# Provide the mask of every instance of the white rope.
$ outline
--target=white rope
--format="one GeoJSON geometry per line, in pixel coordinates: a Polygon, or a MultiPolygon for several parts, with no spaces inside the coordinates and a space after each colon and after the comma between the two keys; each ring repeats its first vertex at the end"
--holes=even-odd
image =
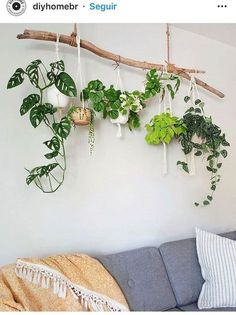
{"type": "MultiPolygon", "coordinates": [[[[191,103],[193,107],[196,107],[195,103],[196,99],[200,99],[198,88],[196,82],[196,80],[194,76],[191,76],[190,84],[189,89],[189,95],[191,103]]],[[[188,165],[189,170],[189,174],[190,176],[194,176],[196,175],[196,171],[195,154],[195,148],[193,148],[191,152],[186,156],[186,161],[188,165]]]]}
{"type": "Polygon", "coordinates": [[[56,60],[59,61],[60,60],[59,55],[59,46],[60,34],[57,34],[56,41],[55,50],[56,56],[56,60]]]}
{"type": "Polygon", "coordinates": [[[82,106],[84,110],[85,108],[85,104],[83,92],[83,81],[81,65],[81,55],[80,40],[80,36],[78,33],[76,37],[77,49],[77,80],[76,80],[78,85],[80,85],[81,92],[82,106]]]}
{"type": "Polygon", "coordinates": [[[93,311],[105,311],[107,307],[111,311],[128,311],[125,306],[106,296],[93,291],[87,289],[70,281],[69,279],[59,272],[51,268],[44,265],[31,263],[18,259],[15,268],[15,272],[18,277],[43,288],[48,288],[52,289],[54,294],[61,298],[65,299],[67,294],[67,290],[71,292],[75,299],[80,300],[83,307],[87,310],[89,310],[89,305],[93,311]]]}
{"type": "MultiPolygon", "coordinates": [[[[120,65],[118,63],[117,67],[116,71],[117,71],[116,89],[120,89],[122,94],[124,90],[121,77],[120,69],[120,65]]],[[[122,136],[122,130],[121,125],[122,124],[118,123],[116,124],[118,129],[117,128],[117,132],[116,136],[117,138],[121,138],[122,136]]]]}

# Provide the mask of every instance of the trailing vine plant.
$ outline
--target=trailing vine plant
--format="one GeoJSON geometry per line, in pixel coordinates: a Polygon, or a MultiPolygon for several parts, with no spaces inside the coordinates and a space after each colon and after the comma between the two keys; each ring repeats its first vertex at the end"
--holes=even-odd
{"type": "Polygon", "coordinates": [[[76,86],[72,78],[65,71],[65,66],[62,60],[50,64],[50,68],[49,71],[41,60],[35,60],[28,65],[25,70],[21,68],[17,69],[10,79],[7,86],[8,89],[14,88],[22,84],[25,78],[28,78],[30,82],[38,91],[38,93],[31,94],[24,98],[20,110],[21,117],[29,112],[29,118],[32,126],[36,128],[43,123],[49,128],[52,134],[52,138],[42,143],[51,151],[45,154],[45,158],[54,162],[41,166],[37,166],[30,170],[26,169],[28,173],[26,180],[27,185],[30,185],[33,181],[39,189],[45,193],[51,193],[57,191],[64,181],[66,169],[66,160],[65,141],[69,135],[71,130],[71,123],[67,116],[62,117],[60,121],[56,121],[55,114],[57,110],[53,105],[44,101],[44,92],[50,87],[54,85],[63,94],[70,97],[75,97],[77,94],[76,86]]]}
{"type": "MultiPolygon", "coordinates": [[[[185,113],[183,117],[183,122],[186,127],[185,132],[179,135],[179,141],[185,156],[195,150],[195,156],[202,156],[206,157],[207,163],[206,169],[210,172],[210,192],[202,202],[203,206],[209,205],[213,199],[213,195],[221,178],[219,171],[222,165],[221,158],[227,158],[227,150],[224,148],[230,145],[226,140],[225,135],[217,125],[213,123],[212,118],[204,115],[204,103],[198,98],[193,105],[185,113]]],[[[188,163],[179,160],[176,164],[181,166],[185,172],[189,173],[188,163]]],[[[190,96],[185,96],[185,103],[189,102],[190,96]]],[[[195,206],[199,206],[199,202],[195,202],[195,206]]]]}
{"type": "Polygon", "coordinates": [[[108,89],[100,80],[94,80],[89,82],[86,88],[82,91],[84,99],[90,102],[91,106],[95,113],[102,113],[103,119],[109,118],[114,119],[118,118],[119,114],[120,113],[124,115],[129,114],[128,123],[129,129],[132,130],[140,127],[140,122],[139,111],[143,109],[146,106],[144,102],[145,99],[143,93],[139,91],[127,92],[129,91],[122,92],[118,89],[115,89],[112,84],[108,89]]]}

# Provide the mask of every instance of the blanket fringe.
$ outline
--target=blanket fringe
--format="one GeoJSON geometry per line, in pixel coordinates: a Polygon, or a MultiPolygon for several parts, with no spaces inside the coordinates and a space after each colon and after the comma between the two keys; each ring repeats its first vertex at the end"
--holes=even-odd
{"type": "Polygon", "coordinates": [[[79,300],[82,306],[85,310],[100,311],[115,311],[113,312],[122,311],[128,311],[125,306],[105,296],[89,290],[85,288],[73,283],[67,278],[57,271],[48,267],[44,265],[35,264],[20,260],[17,260],[15,270],[16,274],[19,278],[27,280],[29,282],[42,287],[43,288],[51,288],[54,294],[60,298],[65,299],[67,294],[68,290],[71,292],[75,299],[79,300]]]}

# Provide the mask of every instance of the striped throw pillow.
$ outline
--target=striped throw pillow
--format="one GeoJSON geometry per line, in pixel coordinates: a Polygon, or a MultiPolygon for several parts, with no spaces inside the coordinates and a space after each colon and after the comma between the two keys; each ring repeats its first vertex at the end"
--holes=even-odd
{"type": "Polygon", "coordinates": [[[196,238],[197,252],[202,274],[205,281],[202,288],[198,301],[198,308],[202,309],[228,307],[236,307],[236,241],[231,240],[196,228],[196,238]]]}

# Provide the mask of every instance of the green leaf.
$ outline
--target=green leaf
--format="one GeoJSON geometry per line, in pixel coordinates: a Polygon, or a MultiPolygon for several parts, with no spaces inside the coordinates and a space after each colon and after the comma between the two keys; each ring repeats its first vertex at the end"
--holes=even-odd
{"type": "Polygon", "coordinates": [[[216,189],[216,185],[212,185],[211,188],[211,190],[215,191],[216,189]]]}
{"type": "Polygon", "coordinates": [[[23,102],[20,108],[20,112],[21,116],[25,114],[34,106],[39,103],[40,99],[40,96],[37,94],[30,94],[28,97],[24,98],[23,102]]]}
{"type": "Polygon", "coordinates": [[[27,176],[26,181],[27,185],[30,185],[38,176],[38,174],[31,174],[27,176]]]}
{"type": "Polygon", "coordinates": [[[209,195],[207,195],[207,199],[210,201],[214,200],[213,199],[213,197],[209,195]]]}
{"type": "Polygon", "coordinates": [[[100,103],[95,103],[93,104],[93,108],[96,112],[100,112],[104,110],[105,106],[103,102],[98,102],[100,103]]]}
{"type": "Polygon", "coordinates": [[[208,166],[206,167],[209,172],[212,172],[214,170],[210,167],[208,166]]]}
{"type": "Polygon", "coordinates": [[[177,160],[177,165],[181,165],[183,170],[188,173],[189,173],[189,171],[188,164],[186,162],[178,161],[177,160]]]}
{"type": "Polygon", "coordinates": [[[204,200],[203,202],[203,206],[204,204],[205,206],[210,204],[211,203],[207,200],[204,200]]]}
{"type": "Polygon", "coordinates": [[[220,150],[220,154],[225,158],[227,157],[227,151],[226,150],[222,150],[221,152],[220,150]]]}
{"type": "Polygon", "coordinates": [[[50,140],[44,142],[44,143],[48,148],[52,150],[59,151],[60,149],[60,142],[57,136],[55,136],[50,140]]]}
{"type": "Polygon", "coordinates": [[[115,119],[117,119],[119,115],[119,111],[117,110],[112,110],[108,112],[108,113],[110,117],[110,118],[115,119]]]}
{"type": "Polygon", "coordinates": [[[7,89],[13,88],[21,84],[24,80],[24,75],[25,73],[23,69],[22,68],[18,68],[12,76],[8,82],[7,87],[7,89]]]}
{"type": "Polygon", "coordinates": [[[46,114],[50,114],[52,115],[57,112],[57,108],[53,107],[53,105],[49,103],[46,103],[40,106],[40,107],[42,111],[46,116],[46,114]]]}
{"type": "Polygon", "coordinates": [[[60,71],[64,71],[65,69],[65,65],[63,60],[60,60],[56,62],[50,64],[50,67],[52,68],[52,72],[55,68],[56,69],[60,71]]]}
{"type": "Polygon", "coordinates": [[[199,205],[199,203],[195,202],[194,204],[197,208],[199,205]]]}
{"type": "Polygon", "coordinates": [[[30,121],[33,127],[36,128],[42,121],[44,117],[44,115],[39,107],[33,107],[30,112],[30,121]]]}
{"type": "Polygon", "coordinates": [[[51,159],[57,156],[58,156],[59,152],[58,151],[55,151],[45,154],[45,156],[47,159],[51,159]]]}
{"type": "Polygon", "coordinates": [[[39,79],[39,64],[41,64],[41,61],[39,60],[35,60],[37,61],[33,61],[26,69],[26,71],[28,75],[29,79],[33,86],[38,87],[39,79]]]}
{"type": "Polygon", "coordinates": [[[54,130],[61,138],[66,139],[70,133],[71,129],[71,125],[70,121],[67,117],[63,117],[59,123],[53,123],[52,127],[53,127],[54,130]]]}
{"type": "Polygon", "coordinates": [[[95,91],[97,92],[92,91],[90,92],[89,93],[89,99],[94,103],[98,103],[102,101],[104,94],[104,92],[102,91],[95,91]]]}
{"type": "Polygon", "coordinates": [[[197,151],[195,154],[195,156],[201,156],[202,155],[202,151],[197,151]]]}
{"type": "Polygon", "coordinates": [[[71,97],[76,97],[77,95],[77,91],[76,86],[73,80],[67,73],[63,72],[60,73],[60,74],[56,76],[55,81],[55,85],[58,90],[65,95],[71,97]]]}
{"type": "Polygon", "coordinates": [[[201,113],[201,109],[199,108],[195,108],[195,113],[201,113]]]}
{"type": "Polygon", "coordinates": [[[48,176],[50,172],[56,168],[56,167],[60,165],[58,163],[54,163],[50,164],[47,164],[49,165],[36,167],[31,171],[31,175],[35,175],[40,177],[40,178],[44,176],[48,176]]]}
{"type": "Polygon", "coordinates": [[[201,102],[200,98],[199,100],[198,98],[195,102],[195,104],[196,106],[200,104],[201,102]]]}
{"type": "Polygon", "coordinates": [[[217,163],[217,167],[220,168],[221,168],[222,164],[223,163],[217,163]]]}
{"type": "Polygon", "coordinates": [[[185,102],[187,103],[190,99],[190,97],[189,96],[185,96],[184,99],[185,102]]]}

